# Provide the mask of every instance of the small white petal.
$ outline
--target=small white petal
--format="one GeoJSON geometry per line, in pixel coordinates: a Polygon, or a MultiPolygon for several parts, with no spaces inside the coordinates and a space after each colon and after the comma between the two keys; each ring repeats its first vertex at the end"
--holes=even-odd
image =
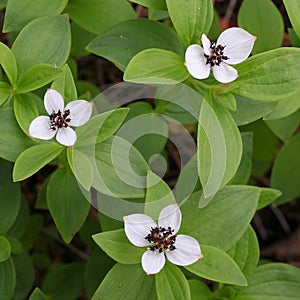
{"type": "Polygon", "coordinates": [[[210,41],[205,34],[202,34],[201,41],[203,46],[204,52],[206,55],[210,55],[211,51],[211,47],[210,49],[211,43],[210,41]]]}
{"type": "Polygon", "coordinates": [[[217,65],[213,67],[213,72],[215,79],[222,83],[226,83],[234,81],[238,76],[238,73],[236,69],[222,62],[218,67],[217,65]]]}
{"type": "Polygon", "coordinates": [[[65,110],[69,109],[70,113],[69,118],[71,119],[69,123],[68,124],[72,126],[80,126],[84,124],[88,121],[91,116],[92,112],[92,103],[84,100],[76,100],[70,102],[66,105],[65,110]]]}
{"type": "Polygon", "coordinates": [[[201,251],[200,246],[197,240],[189,236],[185,235],[178,235],[176,238],[175,245],[175,249],[173,250],[169,250],[165,252],[168,260],[173,263],[180,266],[184,266],[192,264],[204,256],[202,255],[201,251]]]}
{"type": "Polygon", "coordinates": [[[158,251],[154,251],[148,250],[143,254],[142,259],[142,266],[144,270],[148,275],[157,273],[164,267],[165,261],[165,257],[162,251],[160,254],[158,251]]]}
{"type": "Polygon", "coordinates": [[[166,206],[162,209],[159,215],[158,221],[158,225],[165,228],[166,229],[169,227],[174,230],[173,234],[176,234],[179,230],[181,223],[182,215],[179,207],[177,203],[166,206]]]}
{"type": "Polygon", "coordinates": [[[56,136],[56,140],[61,144],[65,146],[73,146],[75,143],[77,139],[77,136],[75,132],[72,128],[68,127],[64,128],[59,128],[56,136]]]}
{"type": "Polygon", "coordinates": [[[191,44],[187,49],[185,55],[185,66],[187,67],[188,71],[194,78],[199,79],[204,79],[208,77],[210,72],[210,65],[206,63],[206,58],[205,58],[203,49],[200,45],[196,44],[191,44]]]}
{"type": "Polygon", "coordinates": [[[56,130],[49,129],[51,124],[49,116],[39,116],[32,121],[29,128],[29,136],[34,137],[32,138],[37,138],[45,140],[49,140],[55,136],[56,132],[56,130]]]}
{"type": "Polygon", "coordinates": [[[237,27],[233,27],[226,30],[221,33],[218,39],[216,44],[219,45],[225,46],[224,52],[224,56],[227,56],[229,59],[225,63],[232,64],[237,64],[243,61],[248,58],[251,52],[255,42],[256,38],[245,30],[237,27]]]}
{"type": "Polygon", "coordinates": [[[64,106],[64,102],[63,98],[60,93],[55,90],[51,89],[48,89],[45,94],[44,97],[44,105],[46,110],[49,115],[51,115],[54,110],[56,113],[59,109],[62,113],[63,112],[64,106]]]}
{"type": "Polygon", "coordinates": [[[130,242],[134,245],[140,247],[149,246],[150,244],[145,238],[149,233],[150,235],[151,228],[153,228],[157,227],[156,223],[153,220],[153,219],[146,215],[142,214],[134,214],[126,216],[123,217],[124,223],[124,227],[126,235],[130,242]]]}

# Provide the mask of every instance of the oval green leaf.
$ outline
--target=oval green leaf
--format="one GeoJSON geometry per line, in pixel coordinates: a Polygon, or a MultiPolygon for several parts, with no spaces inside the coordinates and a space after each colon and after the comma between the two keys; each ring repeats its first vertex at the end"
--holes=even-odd
{"type": "Polygon", "coordinates": [[[36,118],[39,114],[38,110],[35,103],[29,94],[18,94],[14,96],[14,110],[15,116],[21,128],[25,134],[28,134],[28,132],[30,124],[34,118],[36,118]]]}
{"type": "Polygon", "coordinates": [[[241,291],[233,300],[260,300],[264,299],[273,300],[281,300],[285,299],[292,300],[298,300],[300,293],[300,270],[297,268],[290,265],[279,263],[268,263],[258,267],[252,275],[248,279],[248,286],[241,291]]]}
{"type": "Polygon", "coordinates": [[[8,48],[5,44],[1,43],[0,44],[0,63],[8,78],[11,84],[14,85],[16,82],[18,74],[16,59],[13,53],[10,48],[8,48]]]}
{"type": "Polygon", "coordinates": [[[283,39],[284,30],[284,26],[283,19],[280,12],[275,5],[271,0],[244,0],[239,10],[238,15],[238,26],[246,30],[257,37],[257,39],[254,45],[252,52],[254,54],[259,53],[280,47],[283,39]]]}
{"type": "Polygon", "coordinates": [[[5,261],[10,257],[11,251],[11,247],[9,242],[4,236],[0,236],[0,263],[4,262],[5,261]]]}
{"type": "Polygon", "coordinates": [[[213,19],[213,6],[212,1],[206,0],[188,0],[182,1],[166,0],[168,11],[175,28],[185,48],[186,48],[191,44],[198,43],[200,38],[203,33],[208,33],[212,23],[213,19]]]}
{"type": "Polygon", "coordinates": [[[144,300],[147,294],[147,300],[156,300],[157,298],[155,289],[155,285],[154,276],[149,276],[142,270],[141,264],[129,265],[124,265],[117,263],[108,273],[100,285],[91,300],[100,300],[98,299],[112,300],[129,299],[144,300]]]}
{"type": "Polygon", "coordinates": [[[124,80],[130,82],[148,84],[175,84],[183,81],[189,77],[189,73],[184,65],[184,58],[176,53],[166,50],[152,48],[154,49],[150,49],[144,50],[135,55],[129,63],[125,71],[124,76],[124,80]]]}
{"type": "Polygon", "coordinates": [[[20,153],[28,148],[35,144],[29,137],[24,134],[20,128],[15,118],[13,108],[4,108],[0,110],[0,126],[2,130],[0,137],[0,157],[13,162],[16,160],[20,153]]]}
{"type": "Polygon", "coordinates": [[[13,183],[11,179],[12,168],[12,164],[4,160],[0,160],[0,193],[1,197],[0,208],[0,234],[6,233],[10,229],[14,223],[18,215],[20,209],[21,195],[20,185],[17,183],[13,183]]]}
{"type": "Polygon", "coordinates": [[[236,67],[239,74],[239,78],[228,86],[235,89],[231,92],[253,100],[266,101],[275,101],[292,96],[300,85],[299,67],[300,61],[300,48],[280,48],[258,54],[251,57],[236,67]]]}
{"type": "Polygon", "coordinates": [[[20,154],[15,163],[13,173],[13,181],[20,181],[25,179],[29,177],[35,173],[52,160],[60,154],[64,148],[60,145],[56,144],[43,144],[39,145],[36,145],[27,149],[20,154]]]}
{"type": "Polygon", "coordinates": [[[202,252],[204,257],[193,264],[185,267],[188,270],[198,276],[211,280],[218,282],[243,286],[247,285],[246,279],[242,272],[234,260],[225,252],[217,248],[205,245],[201,245],[202,252]]]}
{"type": "Polygon", "coordinates": [[[108,231],[104,232],[93,235],[93,239],[102,250],[113,259],[120,263],[127,264],[132,264],[141,263],[141,259],[143,254],[146,250],[146,248],[134,246],[135,245],[131,244],[126,235],[124,229],[118,229],[120,230],[108,231]]]}
{"type": "Polygon", "coordinates": [[[13,298],[14,291],[16,283],[16,274],[14,264],[12,258],[10,258],[5,261],[0,263],[0,289],[1,293],[0,294],[0,300],[9,300],[13,298]]]}
{"type": "Polygon", "coordinates": [[[89,202],[82,193],[76,179],[70,169],[66,167],[57,170],[52,174],[47,187],[47,202],[49,210],[59,232],[66,243],[69,243],[84,223],[88,214],[90,208],[90,204],[89,202]]]}
{"type": "Polygon", "coordinates": [[[125,0],[89,0],[88,2],[84,0],[72,0],[67,7],[67,12],[74,21],[83,28],[95,34],[99,34],[102,32],[104,32],[111,27],[121,22],[126,20],[136,18],[135,13],[131,5],[125,0]]]}
{"type": "Polygon", "coordinates": [[[10,0],[6,6],[6,10],[4,22],[3,32],[18,31],[24,27],[28,23],[32,20],[40,17],[53,15],[57,15],[62,12],[68,1],[69,0],[51,0],[50,2],[47,0],[25,0],[21,1],[15,0],[10,0]]]}
{"type": "Polygon", "coordinates": [[[132,20],[128,20],[116,25],[104,32],[96,38],[87,46],[87,50],[95,54],[106,58],[114,63],[117,67],[123,71],[125,70],[130,60],[140,51],[151,48],[156,48],[168,50],[175,52],[183,56],[183,47],[175,32],[170,27],[165,24],[146,19],[134,19],[132,20]]]}
{"type": "Polygon", "coordinates": [[[67,60],[70,52],[71,42],[71,36],[69,20],[67,15],[61,15],[57,16],[49,16],[36,19],[31,22],[24,27],[17,37],[13,45],[12,50],[16,58],[20,74],[21,73],[30,68],[38,64],[50,64],[54,66],[61,67],[67,60]]]}
{"type": "Polygon", "coordinates": [[[159,300],[167,299],[182,300],[180,299],[191,300],[191,295],[190,290],[188,282],[186,278],[180,269],[176,266],[168,262],[166,262],[165,266],[159,273],[155,275],[155,282],[157,295],[159,300]]]}
{"type": "Polygon", "coordinates": [[[202,192],[197,192],[191,195],[183,205],[181,209],[183,217],[180,232],[191,235],[199,241],[200,245],[203,244],[214,246],[222,249],[226,251],[234,245],[242,236],[247,229],[249,224],[255,213],[259,196],[259,188],[248,186],[227,186],[218,192],[212,201],[208,205],[201,209],[200,210],[198,205],[202,192]]]}

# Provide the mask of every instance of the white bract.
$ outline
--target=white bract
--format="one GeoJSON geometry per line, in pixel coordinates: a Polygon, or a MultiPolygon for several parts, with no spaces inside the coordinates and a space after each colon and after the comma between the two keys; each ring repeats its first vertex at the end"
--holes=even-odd
{"type": "Polygon", "coordinates": [[[134,214],[124,217],[125,232],[130,242],[136,246],[141,247],[148,247],[142,257],[142,267],[147,274],[156,274],[164,267],[165,261],[165,255],[170,262],[180,266],[184,266],[192,264],[203,257],[201,251],[200,246],[197,240],[187,235],[176,235],[180,228],[182,215],[178,205],[176,204],[171,204],[162,209],[159,215],[158,222],[158,226],[149,216],[142,214],[134,214]]]}
{"type": "Polygon", "coordinates": [[[78,127],[86,123],[90,118],[92,111],[92,103],[84,100],[77,100],[69,102],[64,108],[64,100],[60,93],[53,89],[48,89],[44,96],[44,106],[49,116],[39,116],[32,121],[29,128],[29,136],[45,140],[51,140],[56,134],[56,140],[61,144],[67,146],[73,146],[77,138],[75,131],[68,126],[78,127]]]}
{"type": "Polygon", "coordinates": [[[240,63],[249,57],[253,47],[256,37],[241,28],[232,27],[222,32],[216,42],[216,43],[210,41],[204,33],[201,39],[204,48],[197,44],[193,44],[188,47],[185,54],[185,64],[190,74],[197,79],[204,79],[208,77],[210,73],[210,69],[212,69],[214,77],[221,83],[226,83],[234,81],[238,76],[237,70],[229,65],[234,65],[240,63]]]}

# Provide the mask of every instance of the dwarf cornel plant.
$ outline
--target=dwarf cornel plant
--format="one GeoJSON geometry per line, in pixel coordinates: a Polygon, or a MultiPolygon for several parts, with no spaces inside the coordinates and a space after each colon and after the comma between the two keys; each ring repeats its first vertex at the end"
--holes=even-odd
{"type": "Polygon", "coordinates": [[[0,0],[1,15],[3,20],[0,50],[0,300],[141,299],[185,299],[271,300],[300,299],[300,269],[285,261],[261,259],[258,241],[262,242],[257,224],[258,211],[269,207],[280,212],[279,205],[296,205],[300,194],[300,136],[299,129],[300,111],[300,0],[273,1],[269,0],[241,0],[235,8],[237,16],[232,18],[233,0],[227,8],[211,0],[0,0]],[[284,25],[282,11],[286,11],[285,20],[288,25],[284,25]]]}

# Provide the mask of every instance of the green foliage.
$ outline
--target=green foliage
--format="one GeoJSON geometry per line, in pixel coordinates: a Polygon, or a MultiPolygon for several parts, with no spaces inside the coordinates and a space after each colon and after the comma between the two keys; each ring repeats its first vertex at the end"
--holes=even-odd
{"type": "Polygon", "coordinates": [[[248,31],[257,37],[252,53],[254,54],[273,49],[280,47],[282,42],[284,31],[284,26],[282,17],[280,13],[274,3],[270,0],[244,0],[239,10],[238,19],[238,23],[240,27],[248,31]]]}
{"type": "Polygon", "coordinates": [[[167,262],[165,266],[162,271],[155,275],[155,282],[158,300],[167,299],[177,299],[175,300],[185,299],[190,300],[191,296],[188,281],[178,267],[172,264],[167,262]]]}
{"type": "Polygon", "coordinates": [[[76,23],[83,28],[95,34],[99,34],[105,31],[114,25],[126,20],[135,18],[135,14],[132,8],[128,2],[124,0],[92,0],[87,3],[85,0],[73,0],[67,7],[67,12],[76,23]]]}
{"type": "Polygon", "coordinates": [[[51,215],[53,218],[57,228],[63,239],[67,244],[71,241],[73,237],[81,227],[86,219],[90,206],[90,204],[81,192],[75,177],[69,169],[66,167],[57,170],[52,174],[47,187],[47,202],[51,215]]]}
{"type": "MultiPolygon", "coordinates": [[[[3,33],[0,46],[0,300],[23,299],[38,300],[113,299],[197,299],[266,300],[299,299],[299,269],[280,263],[260,264],[258,239],[250,224],[257,210],[264,209],[259,216],[264,219],[269,205],[280,205],[299,198],[299,148],[300,44],[299,1],[282,0],[288,16],[284,14],[284,7],[270,0],[244,0],[239,2],[229,20],[230,5],[222,23],[219,18],[220,8],[210,0],[70,0],[0,0],[3,19],[3,33]],[[171,264],[166,254],[166,263],[156,275],[146,275],[142,261],[149,246],[139,247],[132,244],[126,235],[122,218],[131,214],[145,214],[157,221],[161,209],[172,203],[178,203],[182,216],[177,215],[179,230],[174,238],[174,257],[182,251],[193,251],[192,240],[182,247],[178,236],[182,234],[192,237],[200,245],[202,257],[192,264],[171,264]],[[65,105],[78,98],[92,102],[92,117],[76,130],[76,143],[69,147],[61,146],[57,140],[34,139],[28,135],[30,124],[38,115],[45,115],[58,105],[53,97],[48,104],[42,101],[48,87],[62,94],[65,105]],[[234,66],[239,77],[225,84],[214,79],[215,71],[234,57],[225,53],[243,46],[235,56],[243,56],[244,44],[254,40],[239,41],[237,30],[224,45],[224,49],[206,45],[203,34],[216,41],[223,28],[236,22],[235,15],[239,25],[257,38],[249,58],[234,66]],[[191,61],[197,71],[218,56],[207,79],[196,79],[191,76],[188,54],[184,51],[192,44],[203,45],[206,53],[194,52],[191,61]],[[284,45],[290,40],[292,47],[280,47],[284,36],[284,45]],[[292,24],[286,35],[282,15],[286,24],[292,24]]],[[[74,125],[72,102],[70,110],[49,119],[65,132],[74,125]]],[[[136,233],[145,238],[147,224],[143,220],[136,233]]],[[[84,120],[87,115],[80,107],[77,113],[84,120]]]]}
{"type": "Polygon", "coordinates": [[[150,48],[157,48],[172,51],[182,55],[183,53],[183,48],[181,43],[177,36],[171,28],[164,24],[145,19],[136,19],[125,21],[112,27],[98,36],[87,46],[87,50],[93,53],[106,58],[113,62],[117,67],[124,71],[126,68],[130,60],[138,53],[143,50],[150,48]]]}

